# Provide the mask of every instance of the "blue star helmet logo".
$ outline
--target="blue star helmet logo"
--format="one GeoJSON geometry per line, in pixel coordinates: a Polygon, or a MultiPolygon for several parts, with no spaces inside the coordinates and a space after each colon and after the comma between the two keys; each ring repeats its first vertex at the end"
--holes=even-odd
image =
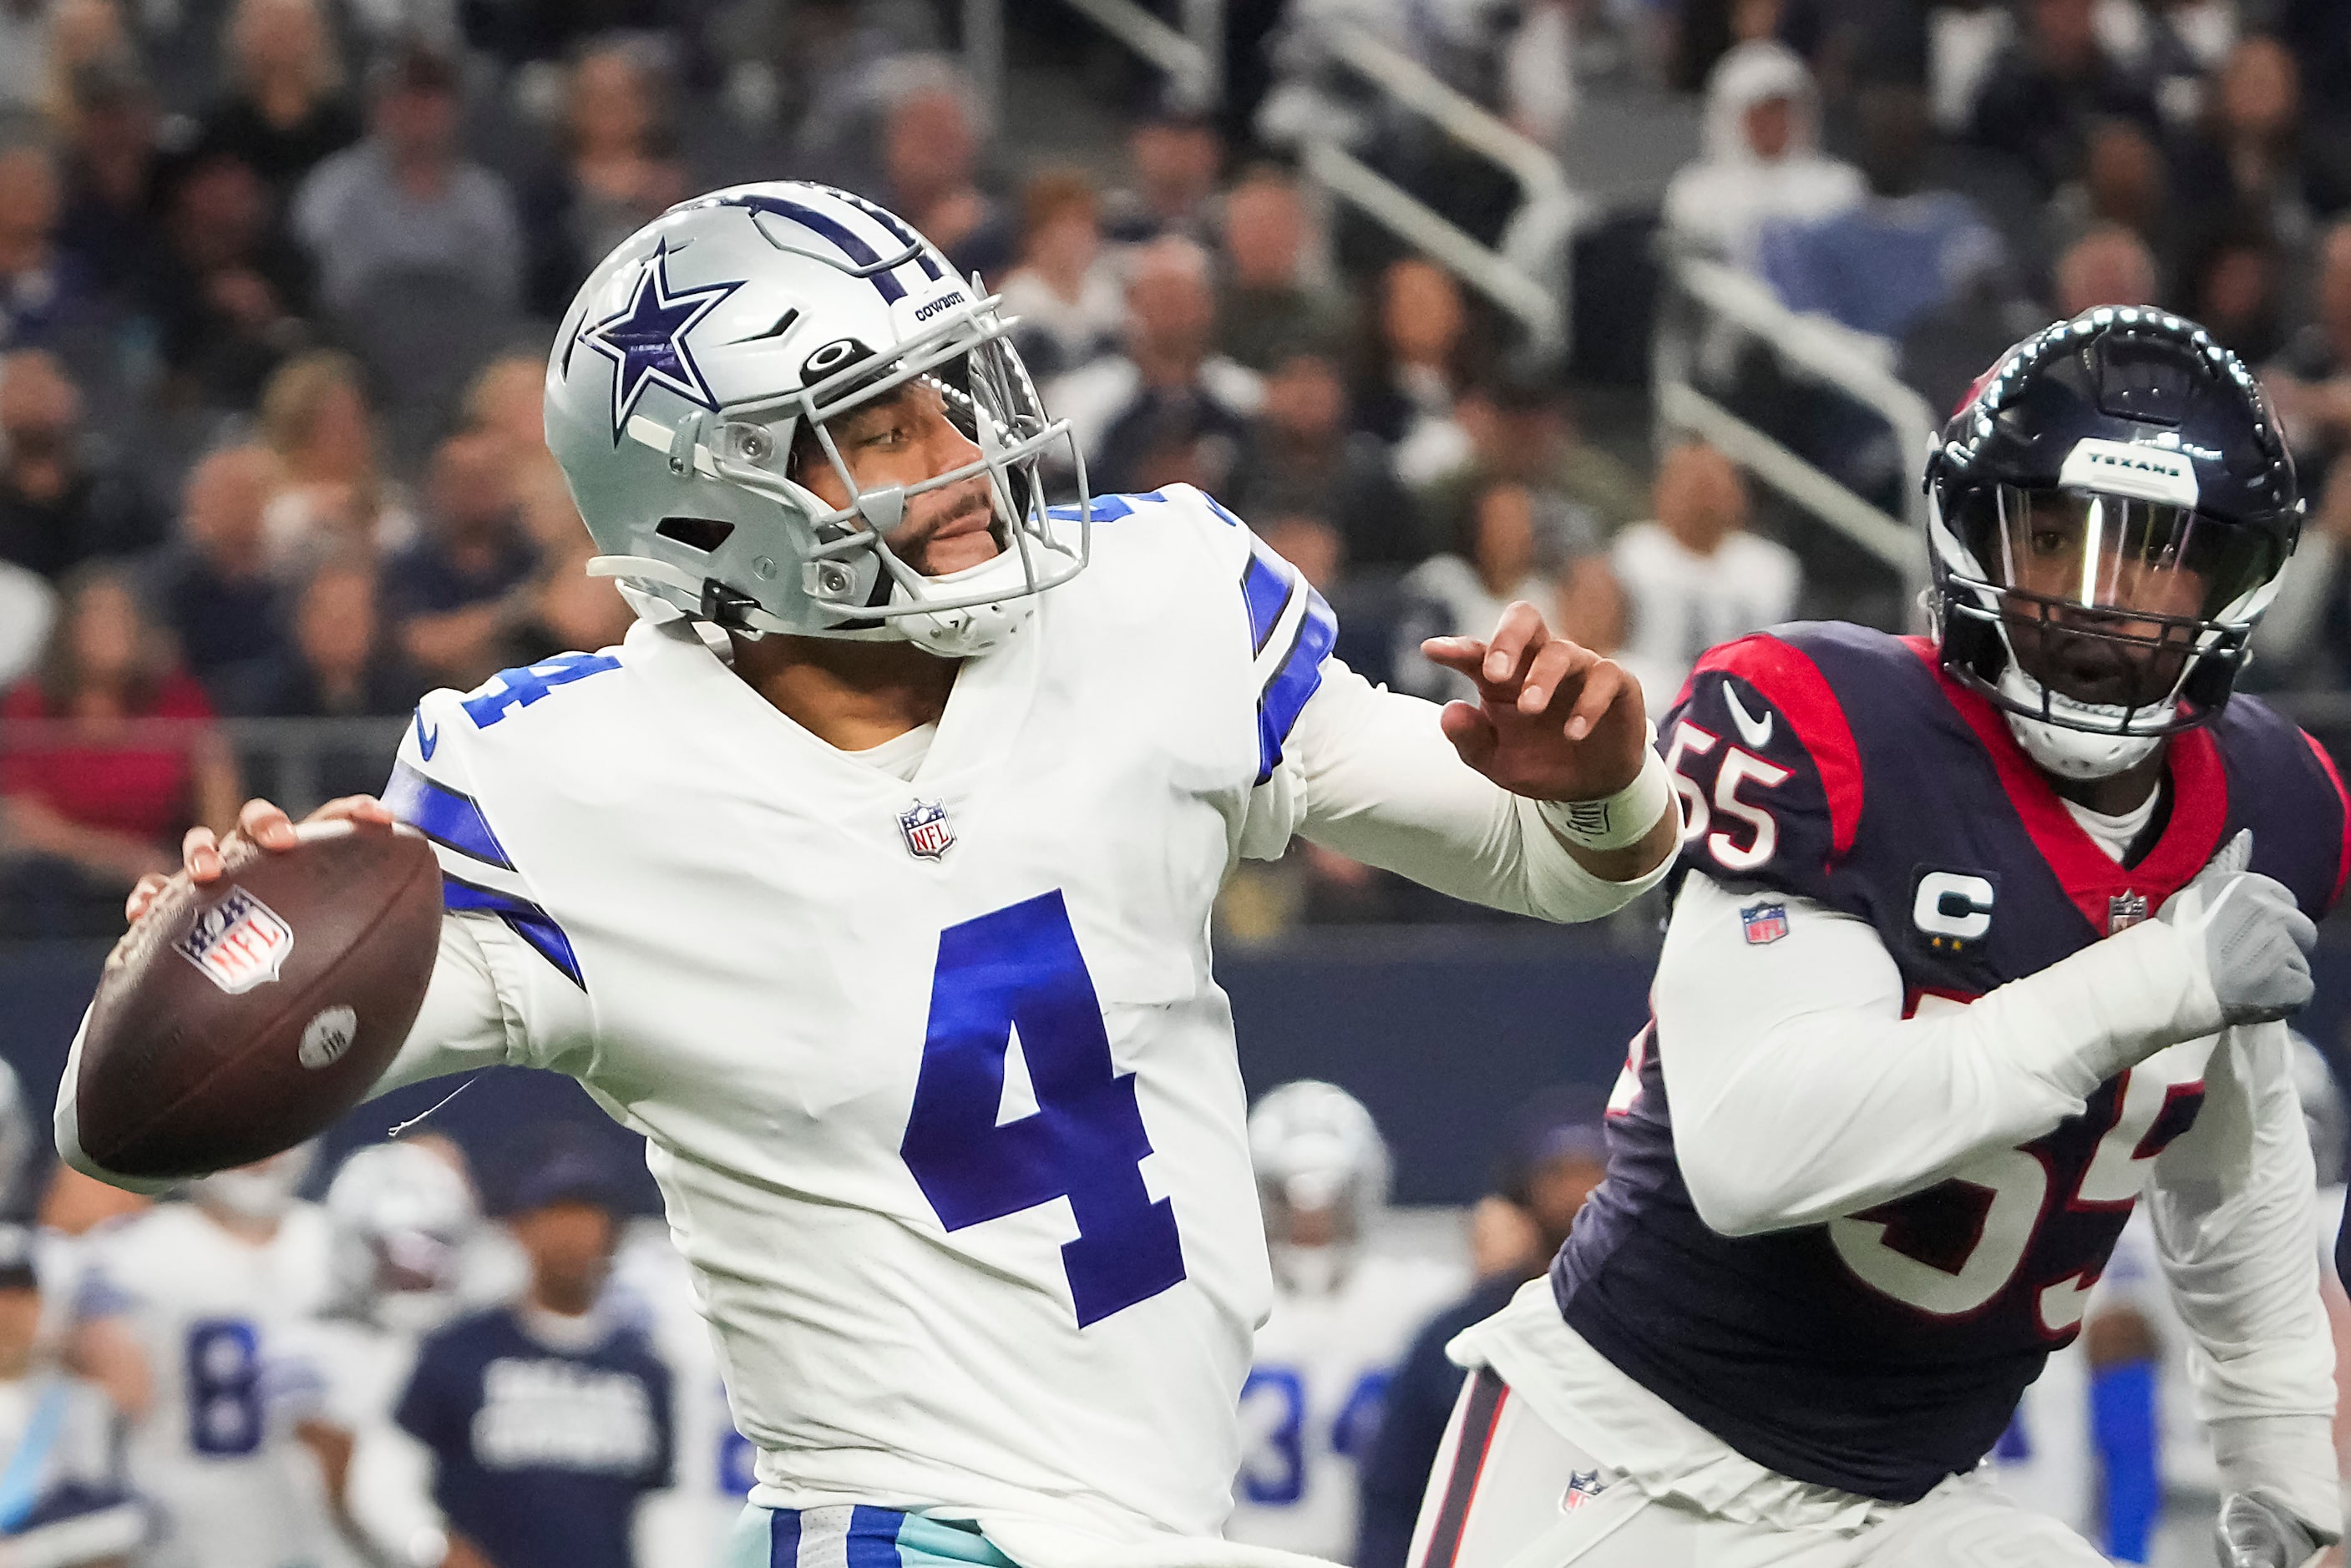
{"type": "Polygon", "coordinates": [[[578,338],[615,364],[611,411],[613,441],[616,446],[645,388],[656,383],[714,412],[718,404],[685,341],[688,333],[743,284],[739,281],[716,283],[673,292],[666,275],[666,240],[663,240],[640,273],[628,305],[621,311],[583,329],[578,338]]]}

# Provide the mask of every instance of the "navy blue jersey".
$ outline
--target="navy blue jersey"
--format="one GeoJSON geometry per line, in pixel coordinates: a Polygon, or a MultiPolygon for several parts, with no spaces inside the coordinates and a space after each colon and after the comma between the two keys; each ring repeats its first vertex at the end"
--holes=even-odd
{"type": "Polygon", "coordinates": [[[673,1449],[671,1376],[639,1330],[619,1326],[596,1345],[580,1351],[553,1349],[526,1333],[511,1309],[499,1308],[460,1319],[425,1339],[395,1418],[435,1453],[434,1498],[456,1532],[467,1537],[502,1568],[632,1568],[631,1526],[641,1494],[670,1484],[673,1449]]]}
{"type": "MultiPolygon", "coordinates": [[[[1946,1476],[1972,1469],[1994,1443],[2049,1351],[2069,1341],[2153,1157],[2194,1121],[2201,1080],[2147,1063],[2100,1085],[2082,1114],[2020,1150],[1988,1151],[1940,1184],[1829,1223],[1734,1239],[1701,1221],[1679,1175],[1660,1054],[1675,1048],[1651,1028],[1634,1045],[1638,1094],[1611,1111],[1611,1168],[1553,1266],[1553,1291],[1570,1324],[1621,1369],[1751,1459],[1788,1476],[1892,1501],[1914,1501],[1946,1476]]],[[[1749,941],[1770,941],[1785,928],[1784,898],[1797,895],[1870,923],[1904,978],[1910,1010],[1959,1004],[2042,969],[2152,913],[2241,827],[2253,829],[2252,868],[2284,883],[2314,919],[2340,894],[2350,843],[2342,786],[2313,742],[2256,701],[2239,697],[2212,722],[2169,742],[2168,805],[2132,866],[2118,865],[2085,833],[1988,703],[1941,675],[1930,643],[1836,624],[1794,626],[1720,647],[1701,660],[1662,732],[1691,818],[1674,880],[1698,870],[1754,898],[1741,912],[1749,941]]]]}

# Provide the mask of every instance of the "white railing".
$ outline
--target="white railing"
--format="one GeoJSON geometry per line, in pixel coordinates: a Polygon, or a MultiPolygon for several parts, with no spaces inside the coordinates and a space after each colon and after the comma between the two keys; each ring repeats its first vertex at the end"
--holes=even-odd
{"type": "Polygon", "coordinates": [[[1327,57],[1372,82],[1392,104],[1426,119],[1454,141],[1503,169],[1520,187],[1521,201],[1498,244],[1489,247],[1359,159],[1339,140],[1334,121],[1309,138],[1304,151],[1304,171],[1319,189],[1346,202],[1402,240],[1442,264],[1520,323],[1540,352],[1563,359],[1569,347],[1572,241],[1584,211],[1558,158],[1390,43],[1358,24],[1330,23],[1317,30],[1314,41],[1327,57]]]}
{"type": "Polygon", "coordinates": [[[1715,334],[1728,330],[1754,338],[1773,351],[1788,369],[1838,390],[1886,422],[1907,461],[1922,458],[1938,425],[1928,404],[1885,367],[1883,342],[1823,317],[1792,312],[1759,280],[1716,262],[1686,256],[1669,258],[1652,357],[1657,422],[1664,430],[1699,435],[1769,485],[1881,562],[1911,590],[1927,583],[1927,499],[1917,483],[1904,484],[1905,512],[1892,514],[1724,405],[1699,384],[1698,365],[1715,334]]]}
{"type": "MultiPolygon", "coordinates": [[[[1223,0],[1181,0],[1182,27],[1173,26],[1134,0],[1066,0],[1069,4],[1144,60],[1166,73],[1183,98],[1207,109],[1221,99],[1224,45],[1223,0]]],[[[967,70],[1000,123],[1004,103],[1004,0],[962,0],[963,40],[967,70]]]]}

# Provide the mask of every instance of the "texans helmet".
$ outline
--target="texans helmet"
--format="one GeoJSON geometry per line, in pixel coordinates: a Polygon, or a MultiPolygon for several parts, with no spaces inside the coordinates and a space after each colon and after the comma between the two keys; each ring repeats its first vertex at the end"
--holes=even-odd
{"type": "Polygon", "coordinates": [[[1944,669],[2005,711],[2018,741],[2043,767],[2067,778],[2108,777],[2150,756],[2165,735],[2210,721],[2228,700],[2254,630],[2297,539],[2304,507],[2284,438],[2256,380],[2238,357],[2193,323],[2155,308],[2100,306],[2018,343],[1988,371],[1941,432],[1927,465],[1936,622],[1944,669]]]}
{"type": "Polygon", "coordinates": [[[673,208],[623,242],[590,274],[566,315],[549,357],[544,407],[547,438],[601,554],[588,570],[621,580],[640,613],[660,618],[684,613],[738,634],[909,640],[944,657],[980,654],[1019,628],[1037,594],[1071,579],[1086,562],[1091,533],[1081,455],[1066,422],[1048,420],[995,301],[892,213],[851,193],[798,182],[723,189],[673,208]],[[862,490],[826,426],[918,380],[934,389],[977,456],[918,483],[862,490]],[[926,577],[894,553],[890,540],[914,496],[984,476],[992,495],[997,556],[956,573],[926,577]],[[1049,454],[1076,475],[1071,504],[1049,516],[1042,465],[1049,454]],[[816,463],[829,466],[851,499],[836,507],[802,483],[816,463]]]}

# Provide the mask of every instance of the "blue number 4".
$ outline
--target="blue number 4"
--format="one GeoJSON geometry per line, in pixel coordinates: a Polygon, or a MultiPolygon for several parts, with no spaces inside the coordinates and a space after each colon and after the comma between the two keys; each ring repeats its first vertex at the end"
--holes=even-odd
{"type": "Polygon", "coordinates": [[[514,709],[534,704],[554,688],[620,666],[619,659],[611,656],[573,652],[560,654],[535,664],[501,670],[459,704],[478,729],[491,727],[514,709]]]}
{"type": "Polygon", "coordinates": [[[1186,1278],[1171,1202],[1150,1198],[1138,1166],[1153,1151],[1139,1110],[1133,1075],[1115,1073],[1097,998],[1059,890],[949,927],[941,936],[924,1056],[901,1154],[944,1226],[951,1232],[1067,1198],[1081,1233],[1061,1250],[1081,1328],[1156,1295],[1186,1278]],[[1039,1111],[999,1126],[1008,1049],[1017,1028],[1033,1085],[1039,1111]]]}

